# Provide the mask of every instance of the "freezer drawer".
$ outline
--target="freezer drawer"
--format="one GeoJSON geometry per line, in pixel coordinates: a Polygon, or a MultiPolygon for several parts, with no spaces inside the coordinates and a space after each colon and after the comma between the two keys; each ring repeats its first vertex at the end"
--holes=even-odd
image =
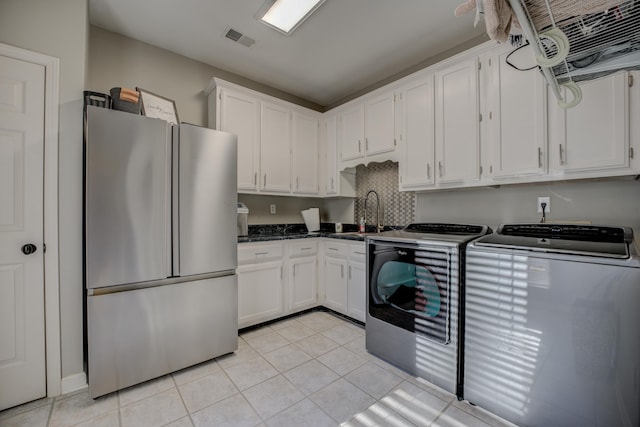
{"type": "Polygon", "coordinates": [[[228,276],[87,297],[88,355],[88,375],[90,396],[94,398],[237,350],[238,315],[237,310],[237,275],[228,276]]]}

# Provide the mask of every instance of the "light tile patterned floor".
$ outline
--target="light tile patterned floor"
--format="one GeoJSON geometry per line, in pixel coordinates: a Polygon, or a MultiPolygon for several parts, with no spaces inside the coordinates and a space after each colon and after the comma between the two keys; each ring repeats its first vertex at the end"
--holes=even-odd
{"type": "Polygon", "coordinates": [[[411,376],[366,352],[363,328],[325,312],[312,312],[242,334],[237,352],[94,400],[90,399],[86,390],[51,399],[44,399],[0,412],[0,427],[25,426],[33,427],[84,426],[103,427],[186,426],[331,426],[342,425],[351,427],[404,426],[505,426],[509,424],[475,407],[459,401],[452,395],[411,376]]]}

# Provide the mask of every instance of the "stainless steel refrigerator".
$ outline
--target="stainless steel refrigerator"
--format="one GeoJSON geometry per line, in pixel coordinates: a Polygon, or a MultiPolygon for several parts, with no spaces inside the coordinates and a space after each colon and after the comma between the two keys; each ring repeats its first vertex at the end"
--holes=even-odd
{"type": "Polygon", "coordinates": [[[235,351],[237,347],[237,276],[236,179],[237,151],[235,135],[187,124],[172,126],[161,120],[88,105],[85,128],[84,271],[86,293],[86,354],[89,394],[93,398],[235,351]]]}

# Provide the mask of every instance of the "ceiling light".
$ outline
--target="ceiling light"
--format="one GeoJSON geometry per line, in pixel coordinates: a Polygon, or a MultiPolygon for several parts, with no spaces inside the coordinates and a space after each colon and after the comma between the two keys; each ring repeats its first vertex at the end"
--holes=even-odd
{"type": "Polygon", "coordinates": [[[268,10],[259,18],[262,22],[272,27],[285,34],[289,35],[316,10],[323,4],[325,0],[276,0],[272,0],[267,3],[268,10]],[[268,4],[271,4],[269,8],[268,4]]]}

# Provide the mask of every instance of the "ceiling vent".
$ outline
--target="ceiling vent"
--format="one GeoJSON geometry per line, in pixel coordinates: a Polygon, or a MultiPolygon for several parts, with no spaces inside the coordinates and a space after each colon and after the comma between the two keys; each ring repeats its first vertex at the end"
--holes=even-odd
{"type": "Polygon", "coordinates": [[[227,29],[224,35],[225,37],[246,47],[251,47],[255,42],[255,40],[251,38],[232,28],[227,28],[227,29]]]}

